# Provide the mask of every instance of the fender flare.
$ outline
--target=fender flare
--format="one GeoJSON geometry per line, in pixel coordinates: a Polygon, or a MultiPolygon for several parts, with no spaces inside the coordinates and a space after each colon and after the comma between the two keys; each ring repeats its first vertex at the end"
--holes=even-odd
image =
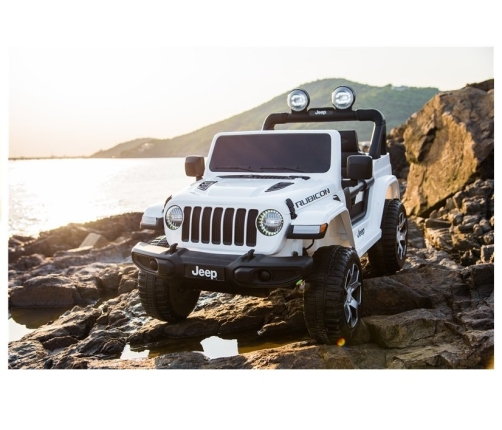
{"type": "Polygon", "coordinates": [[[148,207],[143,214],[140,224],[140,229],[147,229],[159,231],[164,231],[164,209],[165,203],[160,202],[148,207]]]}
{"type": "Polygon", "coordinates": [[[313,206],[298,213],[298,217],[291,222],[291,225],[317,225],[328,224],[326,236],[320,240],[321,245],[324,242],[329,243],[333,242],[329,238],[337,237],[337,241],[348,247],[354,247],[355,243],[352,230],[352,225],[349,213],[344,203],[337,200],[331,200],[327,202],[313,206]]]}

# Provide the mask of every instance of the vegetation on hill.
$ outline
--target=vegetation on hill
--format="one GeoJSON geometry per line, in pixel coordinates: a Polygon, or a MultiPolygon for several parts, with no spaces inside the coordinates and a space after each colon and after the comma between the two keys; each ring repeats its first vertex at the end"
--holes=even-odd
{"type": "MultiPolygon", "coordinates": [[[[270,113],[279,112],[290,112],[286,102],[288,93],[284,93],[261,105],[222,121],[207,126],[190,133],[170,139],[161,139],[141,138],[120,144],[108,150],[101,151],[91,156],[97,158],[107,158],[111,157],[128,158],[159,157],[198,155],[207,155],[213,137],[216,133],[228,131],[243,131],[260,130],[265,119],[270,113]]],[[[342,79],[322,79],[299,86],[308,92],[311,100],[310,107],[331,107],[331,93],[338,86],[344,85],[352,87],[357,95],[354,109],[373,108],[380,110],[387,120],[387,132],[405,122],[412,114],[416,112],[440,90],[433,88],[395,87],[388,85],[381,87],[366,85],[342,79]]],[[[343,123],[343,129],[353,129],[357,131],[360,141],[366,141],[370,139],[372,128],[372,123],[355,123],[343,123]]],[[[337,129],[340,124],[333,123],[308,124],[311,129],[330,128],[337,129]]],[[[305,128],[307,124],[278,126],[277,129],[292,129],[300,127],[305,128]]]]}

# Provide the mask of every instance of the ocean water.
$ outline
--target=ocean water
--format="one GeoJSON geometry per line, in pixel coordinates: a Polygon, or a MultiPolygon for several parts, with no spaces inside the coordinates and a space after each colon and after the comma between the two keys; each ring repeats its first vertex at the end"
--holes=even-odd
{"type": "Polygon", "coordinates": [[[194,178],[186,176],[184,168],[184,158],[116,159],[81,159],[8,160],[9,197],[8,214],[8,223],[9,237],[15,234],[35,237],[42,231],[50,230],[72,222],[81,223],[128,212],[142,212],[149,206],[166,199],[170,195],[193,182],[194,178]]]}

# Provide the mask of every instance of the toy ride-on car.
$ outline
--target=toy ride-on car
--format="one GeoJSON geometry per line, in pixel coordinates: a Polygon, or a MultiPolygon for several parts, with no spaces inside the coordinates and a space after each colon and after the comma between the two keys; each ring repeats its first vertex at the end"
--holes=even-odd
{"type": "Polygon", "coordinates": [[[141,228],[160,230],[164,233],[150,243],[139,242],[132,250],[132,259],[139,269],[138,284],[141,302],[148,315],[174,324],[187,318],[196,306],[201,290],[264,297],[276,288],[297,289],[303,293],[305,323],[311,337],[322,343],[333,344],[343,340],[350,341],[361,320],[361,308],[363,300],[363,275],[360,259],[366,252],[372,268],[381,274],[392,274],[402,268],[406,257],[408,231],[406,213],[401,202],[398,182],[392,171],[386,147],[386,121],[377,109],[352,109],[356,94],[348,87],[338,87],[332,94],[332,107],[308,109],[309,95],[298,88],[287,95],[291,113],[273,113],[267,117],[260,131],[219,133],[213,139],[206,162],[203,156],[188,156],[185,163],[186,175],[195,177],[194,183],[161,203],[148,208],[142,217],[141,228]],[[274,130],[277,124],[368,121],[373,122],[373,131],[368,154],[360,150],[355,130],[274,130]]]}

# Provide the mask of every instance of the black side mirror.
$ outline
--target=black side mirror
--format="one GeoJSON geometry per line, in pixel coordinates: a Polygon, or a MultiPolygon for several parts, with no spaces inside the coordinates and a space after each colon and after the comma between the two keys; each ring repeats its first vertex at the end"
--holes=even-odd
{"type": "Polygon", "coordinates": [[[352,155],[347,158],[347,177],[351,179],[358,180],[364,180],[371,179],[373,175],[373,161],[372,157],[365,155],[352,155]]]}
{"type": "Polygon", "coordinates": [[[187,176],[192,177],[196,177],[197,181],[201,179],[204,173],[205,169],[205,162],[203,156],[187,156],[185,162],[185,171],[187,176]]]}

